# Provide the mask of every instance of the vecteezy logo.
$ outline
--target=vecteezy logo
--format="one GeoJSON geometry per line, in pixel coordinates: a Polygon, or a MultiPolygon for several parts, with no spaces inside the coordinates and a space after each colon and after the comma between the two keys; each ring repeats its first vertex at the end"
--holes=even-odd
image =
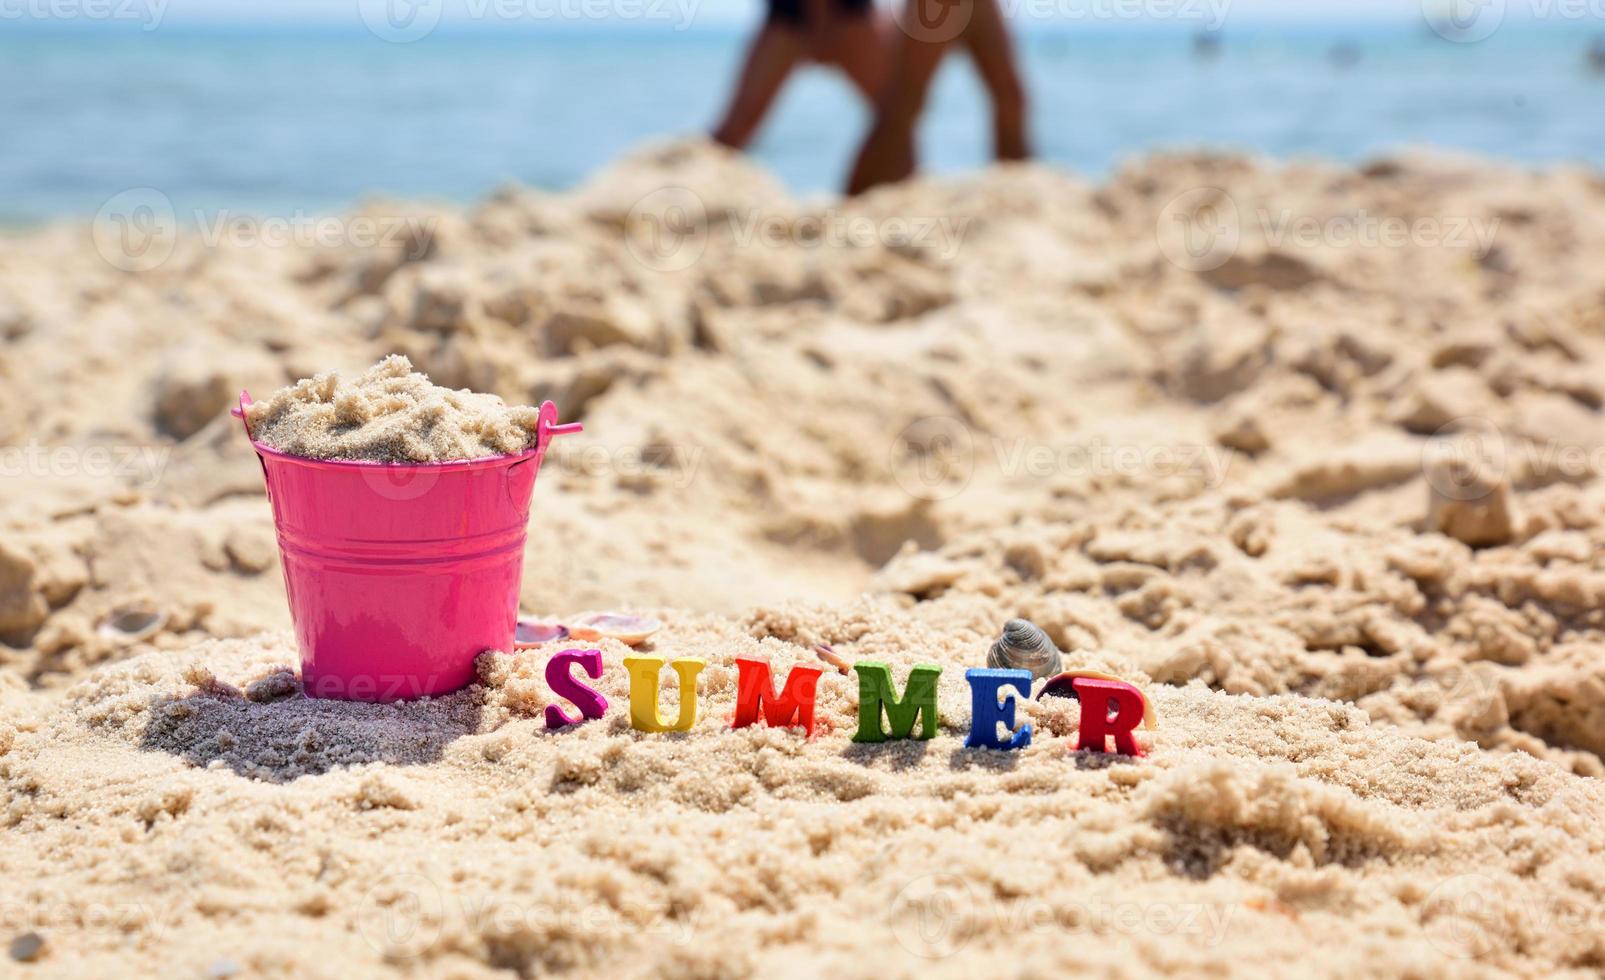
{"type": "Polygon", "coordinates": [[[145,187],[124,191],[110,198],[99,210],[91,226],[91,234],[96,249],[104,260],[117,269],[129,272],[147,272],[165,263],[174,251],[177,237],[177,222],[175,208],[167,195],[153,188],[145,187]]]}
{"type": "Polygon", "coordinates": [[[894,478],[903,489],[915,498],[932,501],[950,498],[965,489],[973,473],[974,445],[969,428],[957,418],[934,416],[917,419],[902,430],[894,441],[890,453],[890,467],[894,478]]]}
{"type": "Polygon", "coordinates": [[[1454,419],[1437,430],[1422,450],[1422,468],[1429,485],[1441,496],[1450,500],[1471,502],[1486,498],[1502,482],[1508,467],[1508,455],[1502,431],[1488,419],[1467,416],[1454,419]]]}
{"type": "Polygon", "coordinates": [[[666,186],[653,191],[641,198],[627,214],[623,231],[627,248],[640,263],[658,271],[679,271],[688,268],[700,259],[706,246],[708,231],[707,211],[700,197],[687,187],[666,186]]]}
{"type": "Polygon", "coordinates": [[[1428,937],[1434,946],[1447,955],[1462,958],[1478,958],[1489,952],[1493,946],[1489,926],[1498,920],[1500,913],[1496,906],[1496,898],[1503,893],[1490,877],[1479,874],[1465,874],[1441,881],[1427,896],[1424,903],[1428,937]]]}
{"type": "Polygon", "coordinates": [[[961,950],[976,932],[980,914],[977,892],[968,882],[953,874],[938,873],[923,876],[912,881],[899,892],[891,907],[891,928],[900,945],[911,954],[930,959],[947,957],[961,950]]]}
{"type": "Polygon", "coordinates": [[[357,929],[373,949],[385,956],[415,957],[429,950],[440,936],[444,906],[438,887],[428,877],[414,872],[387,876],[366,893],[357,911],[357,929]]]}
{"type": "Polygon", "coordinates": [[[386,464],[362,465],[361,472],[364,485],[378,496],[390,501],[405,501],[414,500],[422,496],[435,486],[439,479],[438,467],[386,464]]]}
{"type": "Polygon", "coordinates": [[[972,18],[975,0],[910,0],[896,16],[896,21],[902,31],[914,40],[929,43],[946,43],[958,38],[964,31],[972,18]]]}
{"type": "Polygon", "coordinates": [[[1160,213],[1156,228],[1156,241],[1162,253],[1174,265],[1191,272],[1204,272],[1219,268],[1236,253],[1241,237],[1241,219],[1235,200],[1223,189],[1212,187],[1199,187],[1187,191],[1172,199],[1160,213]]]}
{"type": "Polygon", "coordinates": [[[371,33],[385,41],[398,44],[415,42],[431,34],[441,21],[445,0],[356,0],[360,16],[371,33]]]}
{"type": "Polygon", "coordinates": [[[1433,32],[1447,40],[1459,43],[1471,43],[1487,39],[1502,25],[1506,11],[1506,0],[1422,0],[1423,16],[1433,32]]]}

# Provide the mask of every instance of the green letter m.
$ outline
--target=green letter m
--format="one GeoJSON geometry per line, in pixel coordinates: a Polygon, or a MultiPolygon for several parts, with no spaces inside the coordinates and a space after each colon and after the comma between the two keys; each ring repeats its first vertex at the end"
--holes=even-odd
{"type": "Polygon", "coordinates": [[[882,707],[890,723],[890,738],[909,738],[917,715],[921,720],[921,732],[913,737],[922,740],[934,738],[937,727],[937,683],[942,667],[926,664],[915,665],[911,670],[904,698],[897,698],[889,666],[885,663],[869,661],[855,664],[853,668],[859,676],[859,727],[852,740],[856,742],[884,742],[889,735],[882,727],[882,707]]]}

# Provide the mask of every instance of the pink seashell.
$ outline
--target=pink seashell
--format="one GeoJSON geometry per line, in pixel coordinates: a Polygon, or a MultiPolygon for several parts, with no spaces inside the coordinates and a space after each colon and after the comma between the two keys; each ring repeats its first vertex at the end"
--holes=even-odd
{"type": "Polygon", "coordinates": [[[515,649],[528,649],[538,647],[547,642],[554,642],[566,639],[571,635],[569,629],[560,623],[533,619],[519,618],[515,630],[515,649]]]}
{"type": "Polygon", "coordinates": [[[570,625],[571,633],[575,638],[591,640],[607,638],[612,639],[633,647],[643,643],[663,626],[659,619],[609,612],[588,614],[580,617],[570,625]]]}
{"type": "MultiPolygon", "coordinates": [[[[1077,669],[1060,673],[1048,679],[1036,696],[1038,700],[1048,696],[1063,697],[1079,700],[1073,688],[1073,680],[1078,677],[1084,677],[1100,680],[1130,683],[1111,673],[1088,669],[1077,669]]],[[[1145,692],[1137,688],[1143,699],[1144,711],[1144,728],[1148,730],[1157,730],[1157,717],[1150,700],[1145,692]]]]}

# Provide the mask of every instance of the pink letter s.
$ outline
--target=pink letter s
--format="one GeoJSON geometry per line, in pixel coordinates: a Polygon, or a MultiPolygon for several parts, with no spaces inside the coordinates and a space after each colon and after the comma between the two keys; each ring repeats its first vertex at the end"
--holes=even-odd
{"type": "Polygon", "coordinates": [[[549,730],[579,723],[583,720],[601,719],[609,704],[601,694],[577,680],[571,674],[570,665],[578,663],[592,679],[598,679],[604,673],[600,650],[582,650],[572,649],[560,652],[551,658],[545,669],[545,679],[553,693],[572,702],[580,709],[581,717],[572,717],[556,704],[548,705],[545,710],[545,726],[549,730]]]}

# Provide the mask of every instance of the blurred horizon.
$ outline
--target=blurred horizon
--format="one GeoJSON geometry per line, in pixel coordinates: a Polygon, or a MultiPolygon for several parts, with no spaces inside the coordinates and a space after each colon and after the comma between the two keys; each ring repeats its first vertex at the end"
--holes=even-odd
{"type": "MultiPolygon", "coordinates": [[[[1430,23],[1417,12],[1415,16],[1242,17],[1234,10],[1217,24],[1210,5],[1231,4],[1239,0],[1155,0],[1196,7],[1197,16],[1178,18],[1087,16],[1081,18],[1026,14],[1006,20],[1015,34],[1091,35],[1215,36],[1219,38],[1320,35],[1335,40],[1351,37],[1418,37],[1439,42],[1430,23]]],[[[397,47],[418,47],[446,37],[521,40],[557,33],[617,33],[626,32],[724,35],[749,31],[763,22],[766,8],[760,3],[728,3],[723,0],[480,0],[485,3],[512,2],[538,7],[573,8],[596,2],[661,8],[666,17],[562,14],[504,20],[488,17],[441,20],[426,37],[402,42],[397,47]],[[664,22],[685,10],[693,15],[685,25],[664,22]]],[[[269,18],[174,18],[169,8],[154,27],[136,18],[9,18],[0,13],[0,40],[40,36],[122,37],[132,40],[158,33],[197,36],[318,36],[359,38],[385,44],[359,17],[269,18]]],[[[1585,45],[1593,38],[1605,38],[1605,0],[1585,0],[1600,5],[1601,13],[1585,22],[1551,18],[1503,19],[1499,34],[1516,36],[1565,35],[1585,45]]],[[[1125,0],[1013,0],[1019,7],[1118,4],[1125,0]]],[[[876,10],[890,16],[899,6],[876,0],[876,10]]],[[[113,5],[147,0],[82,0],[113,5]]],[[[78,0],[17,0],[26,3],[74,2],[78,0]]],[[[1497,42],[1479,38],[1458,48],[1497,42]]],[[[1555,3],[1565,0],[1534,0],[1555,3]]]]}
{"type": "MultiPolygon", "coordinates": [[[[358,15],[391,8],[353,1],[298,23],[288,16],[301,0],[282,0],[281,15],[263,25],[259,0],[16,0],[7,11],[70,1],[108,12],[161,13],[156,31],[131,20],[0,20],[0,122],[14,138],[0,161],[0,226],[13,228],[91,216],[123,190],[155,187],[181,215],[338,213],[375,198],[467,204],[508,183],[563,191],[643,142],[706,132],[727,98],[757,4],[724,0],[451,0],[483,10],[573,10],[585,15],[549,28],[453,25],[448,7],[426,31],[390,44],[358,15]],[[684,25],[591,19],[588,11],[633,9],[694,16],[684,25]]],[[[1000,0],[1017,35],[1039,159],[1097,180],[1130,158],[1161,150],[1209,150],[1355,162],[1416,146],[1438,147],[1527,164],[1578,163],[1605,168],[1605,130],[1596,121],[1605,75],[1586,58],[1605,16],[1561,17],[1563,0],[1455,0],[1501,14],[1490,30],[1447,39],[1415,3],[1317,4],[1282,18],[1262,0],[1000,0]],[[1212,12],[1228,17],[1214,47],[1199,49],[1197,35],[1212,12]],[[1073,23],[1036,15],[1044,11],[1091,11],[1098,16],[1073,23]],[[1519,15],[1551,10],[1538,24],[1519,15]]],[[[837,75],[813,68],[793,77],[751,149],[753,157],[799,195],[836,191],[869,120],[866,108],[837,75]]],[[[919,138],[925,168],[939,174],[973,170],[988,163],[987,104],[964,57],[950,57],[939,75],[919,138]]]]}
{"type": "MultiPolygon", "coordinates": [[[[401,0],[125,0],[12,0],[0,6],[0,36],[10,29],[124,29],[155,18],[164,29],[280,29],[294,32],[340,30],[366,33],[365,22],[402,7],[408,18],[422,13],[439,30],[466,33],[617,27],[652,29],[657,26],[635,11],[652,0],[401,0]]],[[[1016,30],[1150,30],[1191,32],[1219,20],[1227,28],[1389,29],[1410,28],[1430,30],[1432,20],[1497,20],[1503,28],[1568,31],[1582,27],[1605,32],[1605,3],[1600,0],[1303,0],[1291,4],[1284,0],[1012,0],[1001,0],[1004,11],[1030,9],[1033,13],[1009,21],[1016,30]]],[[[695,12],[696,23],[679,29],[748,27],[762,19],[764,6],[754,0],[664,0],[665,4],[695,12]]],[[[875,0],[878,10],[898,9],[898,0],[875,0]]]]}

